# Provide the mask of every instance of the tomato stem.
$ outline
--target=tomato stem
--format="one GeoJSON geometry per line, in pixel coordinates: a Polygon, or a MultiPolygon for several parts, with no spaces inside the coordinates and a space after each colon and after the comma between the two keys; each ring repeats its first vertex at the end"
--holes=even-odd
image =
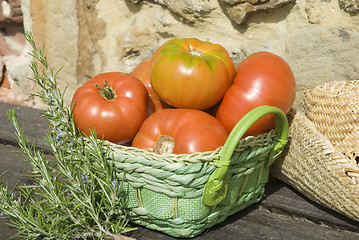
{"type": "Polygon", "coordinates": [[[173,153],[174,145],[174,138],[170,136],[165,135],[161,135],[158,139],[155,146],[153,150],[154,153],[161,154],[169,154],[173,153]]]}
{"type": "Polygon", "coordinates": [[[201,56],[204,52],[200,50],[194,48],[190,48],[192,49],[188,50],[189,53],[196,56],[201,56]]]}
{"type": "Polygon", "coordinates": [[[117,95],[116,96],[116,91],[111,88],[106,80],[103,83],[104,87],[98,86],[100,85],[95,85],[95,87],[96,87],[100,90],[99,94],[104,98],[109,101],[112,101],[116,99],[117,95]]]}

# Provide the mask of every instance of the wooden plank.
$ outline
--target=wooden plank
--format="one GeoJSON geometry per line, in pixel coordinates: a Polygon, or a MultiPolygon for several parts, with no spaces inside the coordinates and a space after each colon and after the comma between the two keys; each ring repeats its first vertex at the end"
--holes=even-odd
{"type": "Polygon", "coordinates": [[[43,138],[46,134],[49,128],[48,120],[41,116],[41,110],[31,108],[27,107],[14,105],[6,103],[0,102],[0,143],[7,144],[18,145],[14,137],[14,128],[10,121],[6,116],[6,113],[10,110],[15,108],[17,115],[18,122],[20,127],[23,127],[24,134],[28,137],[30,142],[33,143],[37,138],[36,145],[40,148],[43,146],[47,146],[46,142],[43,138]],[[37,137],[41,136],[41,138],[37,137]]]}
{"type": "Polygon", "coordinates": [[[19,148],[11,145],[6,145],[0,144],[0,154],[1,158],[0,163],[0,174],[6,171],[6,172],[2,179],[3,180],[8,183],[9,187],[13,186],[18,182],[22,184],[29,184],[31,183],[28,177],[24,176],[26,174],[32,169],[29,163],[23,161],[25,158],[19,148]]]}
{"type": "Polygon", "coordinates": [[[339,229],[357,232],[359,233],[359,222],[353,220],[341,214],[322,206],[306,197],[293,188],[276,179],[272,178],[266,186],[266,195],[261,203],[261,207],[272,212],[309,220],[315,223],[328,226],[339,229]]]}
{"type": "MultiPolygon", "coordinates": [[[[24,159],[20,149],[15,146],[9,145],[0,144],[0,174],[6,171],[5,175],[0,180],[3,180],[11,189],[18,181],[20,185],[21,184],[31,184],[31,180],[23,175],[27,173],[32,169],[30,164],[26,163],[19,159],[24,159]]],[[[6,220],[4,219],[0,219],[0,239],[9,239],[13,235],[17,233],[16,229],[11,227],[7,224],[5,224],[6,220]]],[[[18,238],[14,238],[14,240],[21,240],[18,238]]]]}

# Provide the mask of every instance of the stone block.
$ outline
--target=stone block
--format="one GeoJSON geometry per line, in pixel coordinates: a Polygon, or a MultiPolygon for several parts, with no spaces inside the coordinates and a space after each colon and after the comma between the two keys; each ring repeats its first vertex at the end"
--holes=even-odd
{"type": "Polygon", "coordinates": [[[13,22],[17,22],[21,23],[23,20],[21,8],[21,0],[1,0],[0,3],[0,21],[13,22]]]}
{"type": "Polygon", "coordinates": [[[339,4],[342,9],[347,12],[351,14],[358,14],[359,12],[359,1],[357,0],[339,0],[339,4]]]}

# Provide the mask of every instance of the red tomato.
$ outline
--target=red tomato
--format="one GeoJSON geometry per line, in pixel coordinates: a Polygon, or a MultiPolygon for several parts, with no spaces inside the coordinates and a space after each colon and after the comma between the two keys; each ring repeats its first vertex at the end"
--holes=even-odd
{"type": "MultiPolygon", "coordinates": [[[[226,93],[217,111],[217,118],[221,121],[228,131],[231,131],[237,122],[247,113],[256,107],[263,105],[268,105],[278,107],[286,113],[290,110],[294,102],[296,93],[296,82],[292,71],[289,65],[280,57],[272,53],[266,52],[257,52],[243,60],[237,67],[238,71],[233,84],[226,93]]],[[[259,120],[249,129],[245,135],[257,135],[268,131],[273,128],[275,124],[275,120],[273,115],[268,115],[259,120]]]]}
{"type": "Polygon", "coordinates": [[[174,144],[173,153],[177,154],[198,152],[211,151],[223,146],[228,136],[228,132],[216,118],[202,111],[193,109],[163,109],[152,114],[146,119],[132,142],[132,146],[150,151],[153,151],[156,145],[158,139],[162,136],[168,136],[173,138],[174,144]]]}
{"type": "Polygon", "coordinates": [[[154,91],[151,86],[149,74],[150,68],[150,64],[151,58],[148,58],[140,63],[132,72],[131,74],[141,80],[148,92],[149,98],[149,114],[153,114],[152,113],[161,109],[165,108],[165,104],[160,99],[154,91]]]}
{"type": "Polygon", "coordinates": [[[95,129],[99,139],[103,139],[120,144],[129,142],[136,134],[147,115],[148,107],[148,94],[146,88],[139,79],[131,75],[119,72],[110,72],[97,75],[78,88],[73,97],[72,101],[74,121],[79,130],[89,136],[91,130],[95,129]],[[104,87],[107,92],[104,92],[104,87]]]}
{"type": "Polygon", "coordinates": [[[235,67],[227,51],[220,45],[198,40],[194,38],[188,39],[171,39],[158,48],[152,57],[150,71],[150,79],[152,87],[158,96],[166,103],[177,108],[190,108],[202,110],[213,106],[221,100],[225,92],[232,83],[235,75],[235,67]]]}

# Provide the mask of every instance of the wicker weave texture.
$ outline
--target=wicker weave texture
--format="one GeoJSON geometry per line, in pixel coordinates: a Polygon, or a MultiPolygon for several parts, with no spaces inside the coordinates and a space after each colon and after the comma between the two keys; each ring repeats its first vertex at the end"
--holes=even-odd
{"type": "Polygon", "coordinates": [[[348,171],[358,167],[351,162],[332,145],[328,138],[319,132],[311,121],[299,112],[295,116],[290,126],[290,141],[287,146],[286,153],[272,165],[272,173],[278,178],[292,186],[314,201],[343,214],[355,220],[359,221],[359,184],[356,183],[357,179],[349,176],[348,171]]]}
{"type": "Polygon", "coordinates": [[[220,157],[221,147],[215,151],[201,153],[176,155],[172,154],[163,156],[135,148],[112,145],[114,151],[113,161],[119,178],[125,177],[123,185],[124,203],[131,221],[149,228],[161,231],[176,237],[194,237],[214,225],[223,221],[229,216],[259,201],[264,193],[264,187],[268,180],[269,169],[267,165],[269,154],[273,147],[276,137],[275,131],[274,130],[259,136],[242,139],[237,146],[232,156],[228,174],[229,180],[228,190],[225,199],[218,205],[210,207],[202,203],[202,196],[206,182],[213,171],[218,167],[215,162],[220,157]]]}
{"type": "MultiPolygon", "coordinates": [[[[348,159],[354,162],[356,157],[359,156],[359,81],[343,81],[339,82],[333,82],[322,85],[304,93],[304,98],[305,114],[314,124],[319,131],[328,138],[333,145],[335,147],[342,153],[346,155],[348,159]]],[[[354,172],[352,173],[359,177],[358,172],[354,172]]]]}
{"type": "Polygon", "coordinates": [[[359,119],[359,81],[344,81],[324,84],[304,93],[305,114],[296,111],[290,124],[289,135],[290,140],[282,157],[276,161],[272,169],[274,175],[297,189],[311,199],[325,206],[343,214],[359,222],[359,167],[357,163],[359,152],[359,119]]]}

